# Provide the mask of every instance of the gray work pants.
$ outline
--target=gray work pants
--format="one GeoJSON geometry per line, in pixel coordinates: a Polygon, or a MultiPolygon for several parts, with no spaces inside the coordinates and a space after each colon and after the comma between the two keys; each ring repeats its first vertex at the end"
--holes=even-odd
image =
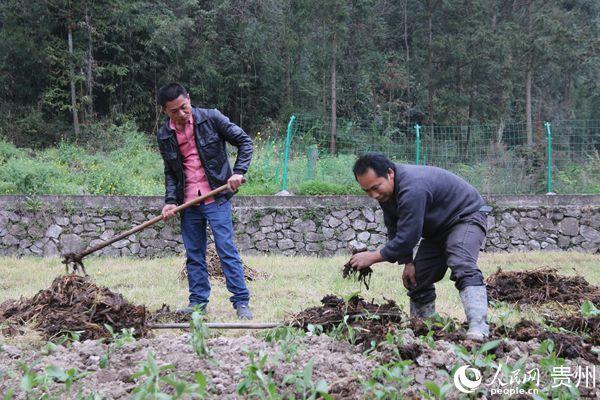
{"type": "Polygon", "coordinates": [[[478,211],[463,218],[448,231],[438,237],[428,238],[421,240],[414,260],[417,285],[408,294],[411,300],[418,303],[428,303],[434,301],[436,297],[434,284],[443,278],[449,267],[451,271],[450,279],[455,282],[455,286],[459,291],[468,286],[484,286],[483,275],[477,265],[477,261],[480,249],[485,239],[487,226],[487,214],[478,211]]]}

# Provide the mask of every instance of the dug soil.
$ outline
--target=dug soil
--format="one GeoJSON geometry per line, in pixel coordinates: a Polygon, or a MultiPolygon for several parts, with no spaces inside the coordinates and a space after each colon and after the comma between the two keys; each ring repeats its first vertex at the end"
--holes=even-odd
{"type": "Polygon", "coordinates": [[[486,279],[489,300],[521,304],[539,304],[551,302],[579,306],[583,300],[589,300],[595,304],[600,306],[600,287],[589,284],[582,276],[567,276],[559,275],[557,269],[551,268],[543,268],[527,271],[503,271],[499,269],[486,279]]]}
{"type": "MultiPolygon", "coordinates": [[[[321,306],[309,308],[287,319],[289,324],[309,332],[305,335],[282,341],[266,340],[251,336],[233,337],[220,336],[206,340],[211,356],[198,356],[192,348],[190,333],[164,333],[154,337],[144,337],[118,348],[108,341],[86,340],[66,346],[58,345],[50,351],[40,352],[4,345],[0,355],[0,393],[16,387],[16,399],[25,398],[18,389],[21,377],[19,365],[32,365],[32,370],[41,374],[50,364],[66,370],[72,368],[85,373],[73,386],[72,393],[100,394],[102,398],[128,399],[146,379],[135,374],[148,363],[149,353],[159,366],[173,365],[172,375],[191,383],[197,371],[201,371],[207,379],[210,398],[238,399],[237,386],[247,377],[251,354],[255,363],[265,357],[266,362],[259,367],[264,376],[270,376],[280,394],[293,397],[298,394],[294,385],[287,383],[291,375],[299,375],[310,360],[314,363],[312,378],[314,382],[325,380],[334,399],[371,398],[375,393],[365,393],[365,384],[379,366],[399,359],[412,360],[404,374],[415,379],[401,390],[404,398],[422,398],[426,380],[441,385],[448,382],[448,377],[438,371],[449,372],[464,361],[457,354],[457,344],[472,352],[481,345],[464,339],[464,326],[455,320],[438,318],[427,321],[409,318],[391,299],[382,305],[356,296],[347,300],[330,295],[323,298],[321,306]],[[335,340],[325,335],[317,336],[312,325],[321,327],[324,332],[339,332],[341,340],[335,340]],[[346,342],[349,326],[354,333],[352,344],[346,342]],[[385,336],[398,338],[391,342],[385,336]]],[[[93,285],[85,278],[71,275],[56,279],[50,288],[40,292],[30,300],[2,304],[2,315],[9,320],[30,320],[35,316],[44,322],[44,315],[56,314],[71,322],[70,328],[85,330],[83,337],[105,337],[107,333],[100,329],[103,323],[113,323],[137,315],[146,315],[146,310],[124,302],[119,295],[93,285]],[[64,310],[77,307],[78,315],[64,310]],[[26,313],[28,305],[34,311],[26,313]],[[82,314],[92,317],[82,320],[82,314]],[[71,298],[80,300],[78,305],[71,298]]],[[[535,354],[541,340],[553,339],[558,355],[567,359],[565,363],[569,368],[590,367],[598,363],[588,342],[581,337],[564,333],[553,333],[536,323],[523,320],[514,327],[492,327],[490,340],[504,339],[491,351],[497,362],[512,363],[528,355],[526,369],[538,368],[544,356],[535,354]]],[[[573,322],[572,328],[583,333],[597,331],[598,321],[592,320],[584,324],[573,322]]],[[[64,384],[49,382],[49,392],[64,396],[64,384]]],[[[52,336],[65,327],[54,322],[38,324],[41,330],[46,326],[55,326],[46,336],[52,336]]],[[[600,392],[594,388],[579,388],[583,396],[599,396],[600,392]]],[[[491,380],[496,369],[484,370],[484,379],[491,380]]],[[[458,399],[461,395],[453,388],[446,398],[458,399]]],[[[542,387],[553,383],[549,375],[542,378],[542,387]]],[[[172,390],[163,384],[161,390],[172,394],[172,390]]],[[[143,322],[137,329],[146,332],[143,322]]]]}
{"type": "MultiPolygon", "coordinates": [[[[391,299],[381,305],[366,301],[357,295],[346,302],[341,298],[329,294],[321,300],[322,306],[309,308],[288,318],[287,325],[309,330],[311,326],[321,326],[324,332],[338,331],[343,332],[354,332],[354,344],[361,344],[366,349],[374,343],[385,341],[387,333],[395,331],[399,328],[409,329],[418,337],[425,337],[429,334],[432,340],[443,340],[448,342],[459,343],[471,348],[479,344],[466,339],[466,324],[453,319],[435,318],[428,320],[417,318],[409,318],[391,299]]],[[[597,362],[598,358],[593,352],[592,346],[598,344],[600,320],[595,318],[583,322],[573,319],[547,322],[558,328],[567,328],[563,323],[571,323],[570,329],[574,333],[554,333],[537,323],[525,320],[521,321],[513,327],[497,327],[491,323],[489,340],[508,338],[525,342],[535,339],[541,341],[548,339],[554,340],[557,356],[573,359],[581,358],[591,362],[597,362]]],[[[409,355],[416,354],[414,347],[400,349],[409,355]]]]}

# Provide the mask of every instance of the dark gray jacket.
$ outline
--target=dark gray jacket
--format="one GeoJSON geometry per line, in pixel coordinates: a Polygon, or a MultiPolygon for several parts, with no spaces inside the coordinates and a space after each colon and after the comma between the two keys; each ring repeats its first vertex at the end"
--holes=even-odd
{"type": "MultiPolygon", "coordinates": [[[[200,160],[204,168],[210,186],[213,190],[225,184],[232,174],[227,154],[226,142],[238,148],[237,158],[232,173],[243,174],[247,171],[252,157],[253,145],[251,138],[239,127],[233,123],[217,109],[205,109],[192,107],[192,112],[194,123],[194,135],[200,160]]],[[[182,158],[175,131],[170,128],[169,117],[158,130],[157,137],[159,150],[164,162],[165,186],[165,204],[183,204],[185,181],[182,158]]],[[[218,201],[228,200],[234,194],[230,192],[223,192],[216,197],[218,201]]]]}
{"type": "Polygon", "coordinates": [[[389,241],[381,250],[381,255],[386,261],[404,264],[413,261],[413,249],[421,237],[428,238],[441,236],[462,218],[479,210],[486,204],[476,189],[461,178],[443,169],[435,167],[395,164],[394,194],[392,198],[386,202],[380,203],[383,211],[385,224],[387,228],[389,241]]]}

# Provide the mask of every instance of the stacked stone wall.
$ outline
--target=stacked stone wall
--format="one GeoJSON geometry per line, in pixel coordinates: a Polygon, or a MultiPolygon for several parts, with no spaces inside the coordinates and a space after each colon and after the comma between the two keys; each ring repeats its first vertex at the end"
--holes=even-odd
{"type": "MultiPolygon", "coordinates": [[[[233,199],[235,236],[238,247],[242,253],[272,253],[290,255],[312,255],[325,256],[337,253],[347,253],[349,248],[360,243],[373,250],[387,241],[382,212],[375,201],[361,196],[285,197],[239,197],[233,199]]],[[[0,196],[0,255],[24,255],[54,256],[94,246],[159,214],[162,206],[162,197],[45,196],[32,198],[19,196],[0,196]]],[[[488,218],[488,233],[484,251],[495,252],[507,252],[537,250],[560,250],[598,253],[600,248],[600,196],[498,196],[485,199],[495,208],[488,218]]],[[[184,252],[178,221],[161,222],[98,251],[98,255],[117,256],[155,257],[177,255],[184,252]]]]}

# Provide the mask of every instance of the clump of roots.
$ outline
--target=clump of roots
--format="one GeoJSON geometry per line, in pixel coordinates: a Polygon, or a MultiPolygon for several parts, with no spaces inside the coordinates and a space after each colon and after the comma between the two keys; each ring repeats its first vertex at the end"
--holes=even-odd
{"type": "MultiPolygon", "coordinates": [[[[359,270],[351,265],[350,261],[345,264],[343,268],[342,273],[343,278],[352,279],[359,282],[364,285],[367,290],[369,290],[371,277],[373,270],[369,267],[359,270]]],[[[352,255],[362,252],[366,251],[366,247],[362,249],[352,249],[352,255]]]]}

